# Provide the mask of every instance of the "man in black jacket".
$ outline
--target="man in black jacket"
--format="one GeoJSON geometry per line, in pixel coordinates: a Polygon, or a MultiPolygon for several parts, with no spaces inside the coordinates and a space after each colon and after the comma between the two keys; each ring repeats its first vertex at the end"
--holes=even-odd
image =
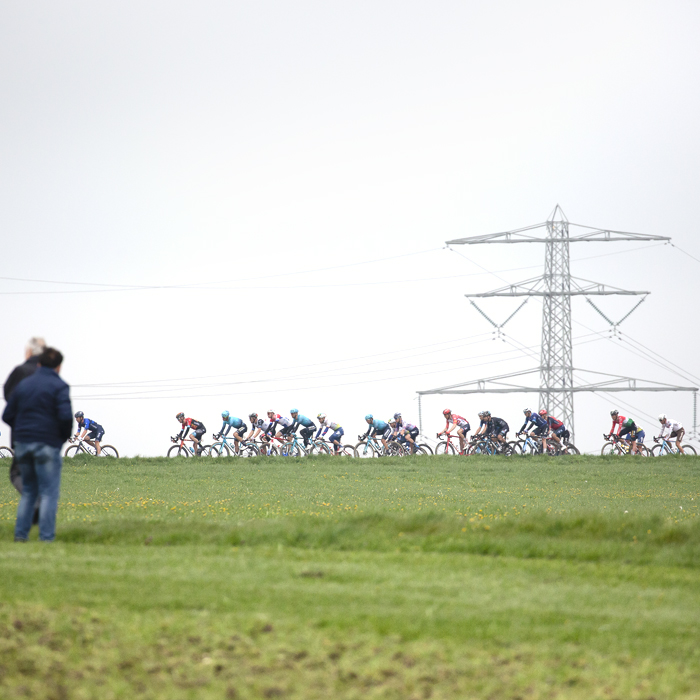
{"type": "Polygon", "coordinates": [[[15,541],[27,541],[31,525],[37,495],[40,500],[39,525],[39,536],[41,541],[53,541],[55,537],[55,525],[60,486],[62,464],[61,446],[71,436],[73,415],[69,394],[69,385],[59,377],[63,356],[58,350],[47,348],[39,357],[39,365],[35,373],[21,382],[12,394],[3,414],[3,420],[12,427],[17,461],[22,477],[23,493],[18,506],[15,534],[15,541]]]}
{"type": "MultiPolygon", "coordinates": [[[[9,403],[10,397],[21,380],[34,374],[38,366],[39,359],[39,355],[45,350],[46,344],[43,338],[33,337],[29,341],[26,347],[24,364],[16,366],[8,377],[4,385],[4,400],[9,403]]],[[[21,495],[22,492],[22,484],[20,472],[15,459],[13,458],[10,469],[9,477],[12,484],[21,495]]],[[[11,435],[11,446],[14,450],[14,439],[11,435]]]]}

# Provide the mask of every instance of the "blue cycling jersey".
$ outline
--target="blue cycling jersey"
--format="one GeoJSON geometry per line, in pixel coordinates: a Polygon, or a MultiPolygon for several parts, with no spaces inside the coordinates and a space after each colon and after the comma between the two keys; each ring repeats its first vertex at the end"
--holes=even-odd
{"type": "Polygon", "coordinates": [[[85,430],[92,431],[96,429],[102,429],[102,426],[95,421],[90,419],[85,418],[80,426],[80,428],[85,430]]]}
{"type": "Polygon", "coordinates": [[[241,427],[245,422],[241,419],[236,417],[230,416],[228,420],[223,421],[224,426],[228,425],[229,426],[237,429],[241,427]]]}
{"type": "Polygon", "coordinates": [[[520,432],[527,430],[527,424],[532,423],[534,428],[548,428],[548,422],[538,414],[533,412],[530,416],[526,418],[520,432]]]}
{"type": "Polygon", "coordinates": [[[298,414],[296,419],[293,423],[301,425],[307,428],[312,426],[315,427],[315,425],[312,420],[305,416],[298,414]]]}
{"type": "Polygon", "coordinates": [[[374,418],[370,424],[370,426],[378,432],[382,432],[386,431],[389,426],[387,422],[380,420],[374,418]]]}

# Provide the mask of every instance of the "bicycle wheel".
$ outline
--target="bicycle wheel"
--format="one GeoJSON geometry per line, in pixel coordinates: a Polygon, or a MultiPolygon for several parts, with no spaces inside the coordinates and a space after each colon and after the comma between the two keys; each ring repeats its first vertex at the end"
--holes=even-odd
{"type": "Polygon", "coordinates": [[[283,445],[279,449],[279,453],[281,456],[294,457],[299,457],[306,456],[307,452],[301,445],[293,443],[283,445]]]}
{"type": "Polygon", "coordinates": [[[379,453],[376,449],[373,444],[363,441],[355,445],[355,450],[359,458],[372,458],[379,457],[379,453]]]}
{"type": "Polygon", "coordinates": [[[440,455],[455,455],[456,451],[450,440],[448,441],[444,440],[439,442],[436,446],[435,450],[435,454],[440,455]]]}
{"type": "Polygon", "coordinates": [[[608,455],[617,454],[617,450],[614,448],[616,447],[614,442],[605,442],[601,451],[601,455],[608,455]]]}
{"type": "Polygon", "coordinates": [[[211,447],[209,451],[209,457],[216,458],[220,456],[225,456],[226,452],[225,451],[226,449],[222,442],[214,443],[211,447]]]}
{"type": "Polygon", "coordinates": [[[173,458],[176,457],[188,457],[192,455],[186,448],[179,445],[174,445],[167,451],[167,457],[173,458]]]}
{"type": "Polygon", "coordinates": [[[697,455],[696,451],[694,447],[688,444],[684,444],[686,445],[682,445],[682,447],[686,455],[697,455]]]}
{"type": "Polygon", "coordinates": [[[250,443],[245,443],[239,446],[239,451],[238,456],[244,458],[254,457],[259,455],[258,448],[254,445],[250,443]]]}
{"type": "Polygon", "coordinates": [[[423,452],[424,454],[433,455],[433,451],[431,447],[427,444],[425,443],[421,443],[420,442],[419,447],[423,452]]]}
{"type": "Polygon", "coordinates": [[[65,457],[71,457],[69,458],[75,457],[79,454],[80,450],[78,445],[72,445],[67,448],[64,454],[65,457]]]}
{"type": "Polygon", "coordinates": [[[486,441],[478,441],[470,448],[469,453],[471,455],[476,455],[491,454],[488,442],[486,441]]]}
{"type": "Polygon", "coordinates": [[[350,445],[341,445],[338,452],[338,455],[347,457],[354,458],[358,456],[354,446],[350,445]]]}
{"type": "Polygon", "coordinates": [[[332,452],[329,446],[324,442],[318,441],[320,442],[312,442],[307,452],[311,455],[318,454],[330,455],[332,452]]]}
{"type": "Polygon", "coordinates": [[[567,443],[567,444],[563,446],[562,450],[563,454],[574,455],[579,455],[580,451],[571,443],[567,443]]]}
{"type": "Polygon", "coordinates": [[[0,448],[0,459],[5,458],[11,458],[15,455],[14,454],[11,448],[4,446],[0,448]]]}
{"type": "Polygon", "coordinates": [[[395,441],[389,441],[386,450],[386,456],[405,456],[408,452],[401,444],[395,441]]]}
{"type": "Polygon", "coordinates": [[[101,445],[101,456],[106,457],[115,458],[119,458],[118,451],[113,446],[109,445],[101,445]]]}

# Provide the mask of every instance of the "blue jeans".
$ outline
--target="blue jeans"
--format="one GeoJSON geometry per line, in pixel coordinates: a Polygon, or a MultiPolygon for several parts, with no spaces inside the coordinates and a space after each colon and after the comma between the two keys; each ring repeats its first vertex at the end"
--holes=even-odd
{"type": "Polygon", "coordinates": [[[60,449],[43,443],[17,443],[15,445],[15,459],[22,475],[23,491],[18,507],[15,531],[15,539],[27,541],[32,522],[35,503],[39,497],[39,536],[41,541],[53,541],[55,537],[55,528],[60,486],[62,463],[60,449]]]}

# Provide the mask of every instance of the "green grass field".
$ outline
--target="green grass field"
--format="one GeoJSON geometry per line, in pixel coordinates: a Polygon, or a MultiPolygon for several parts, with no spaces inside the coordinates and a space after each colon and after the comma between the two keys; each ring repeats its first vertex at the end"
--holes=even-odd
{"type": "Polygon", "coordinates": [[[4,476],[0,486],[0,698],[450,698],[700,698],[700,458],[604,458],[583,456],[563,459],[471,458],[412,458],[366,461],[327,458],[255,460],[80,459],[65,462],[57,541],[50,545],[12,543],[17,497],[4,476]]]}

